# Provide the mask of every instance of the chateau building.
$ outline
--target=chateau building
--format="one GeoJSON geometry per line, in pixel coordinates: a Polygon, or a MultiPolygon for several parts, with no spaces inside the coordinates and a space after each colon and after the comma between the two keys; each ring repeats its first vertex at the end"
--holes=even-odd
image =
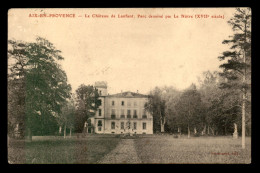
{"type": "Polygon", "coordinates": [[[145,105],[148,101],[148,96],[141,94],[128,91],[129,92],[123,92],[116,94],[111,95],[107,94],[107,84],[104,82],[96,82],[95,86],[98,90],[100,96],[101,104],[96,112],[95,116],[90,118],[91,120],[91,124],[93,124],[95,133],[106,134],[114,134],[112,133],[119,134],[123,133],[144,134],[153,134],[153,118],[150,113],[145,110],[145,105]]]}

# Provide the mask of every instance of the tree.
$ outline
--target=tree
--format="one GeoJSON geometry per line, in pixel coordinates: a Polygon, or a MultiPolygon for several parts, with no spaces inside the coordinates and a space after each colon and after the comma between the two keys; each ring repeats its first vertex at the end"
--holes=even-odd
{"type": "Polygon", "coordinates": [[[242,96],[241,103],[242,101],[242,106],[241,110],[242,114],[242,148],[245,148],[245,133],[246,127],[245,123],[246,119],[246,108],[248,104],[250,104],[250,96],[251,87],[250,89],[251,81],[251,8],[237,8],[233,18],[232,18],[227,22],[231,25],[235,35],[230,36],[231,39],[223,41],[223,44],[227,44],[231,45],[230,50],[222,53],[222,56],[219,57],[220,60],[226,60],[226,62],[221,65],[220,68],[223,68],[223,73],[220,74],[226,78],[226,82],[222,82],[222,88],[227,88],[235,90],[239,90],[242,96]]]}
{"type": "Polygon", "coordinates": [[[176,126],[175,115],[176,117],[176,112],[174,106],[175,105],[180,94],[180,93],[177,89],[173,87],[164,86],[162,87],[157,87],[153,89],[150,93],[149,97],[148,102],[145,106],[147,111],[149,111],[153,116],[153,123],[154,131],[167,132],[174,131],[174,127],[176,126]]]}
{"type": "MultiPolygon", "coordinates": [[[[220,84],[222,84],[225,79],[221,76],[220,76],[218,72],[213,72],[207,71],[203,73],[203,80],[200,80],[200,85],[199,92],[200,92],[205,111],[205,120],[207,128],[207,133],[210,134],[210,132],[214,135],[219,134],[226,135],[233,132],[233,123],[239,124],[239,120],[237,115],[240,115],[238,110],[241,106],[239,103],[239,99],[237,90],[232,90],[220,88],[220,84]]],[[[206,130],[206,126],[204,129],[206,130]]]]}
{"type": "Polygon", "coordinates": [[[161,89],[157,87],[152,91],[151,91],[148,99],[148,103],[145,105],[145,109],[152,114],[153,118],[153,126],[155,131],[159,131],[163,133],[164,131],[164,127],[166,122],[165,115],[165,100],[163,100],[162,95],[162,91],[160,90],[161,89]]]}
{"type": "Polygon", "coordinates": [[[178,122],[176,118],[177,117],[177,113],[175,107],[176,104],[180,96],[180,92],[175,88],[173,87],[169,87],[165,86],[161,88],[162,92],[162,99],[165,100],[165,131],[169,132],[173,132],[178,129],[179,130],[180,130],[178,122]]]}
{"type": "Polygon", "coordinates": [[[212,74],[210,71],[205,71],[207,72],[203,72],[203,80],[199,79],[200,85],[200,87],[198,91],[200,92],[202,101],[204,106],[205,112],[205,126],[204,130],[205,134],[207,129],[208,129],[207,133],[209,136],[210,132],[210,128],[213,132],[214,131],[215,123],[212,121],[214,114],[211,108],[213,105],[214,104],[213,101],[214,100],[219,96],[221,90],[219,89],[218,82],[218,72],[214,71],[212,74]]]}
{"type": "Polygon", "coordinates": [[[25,73],[27,60],[25,51],[26,45],[24,42],[18,41],[20,42],[16,41],[9,40],[8,43],[8,132],[9,134],[13,134],[15,125],[16,126],[18,126],[18,130],[21,129],[22,135],[23,137],[24,133],[24,129],[23,131],[25,124],[24,125],[25,114],[25,98],[26,94],[25,89],[25,73]]]}
{"type": "Polygon", "coordinates": [[[62,106],[62,110],[60,116],[56,119],[58,120],[58,124],[61,126],[59,127],[63,126],[64,132],[64,138],[66,138],[66,132],[67,126],[70,130],[70,137],[72,133],[72,128],[74,128],[74,124],[75,110],[75,106],[73,100],[68,100],[66,104],[64,104],[63,108],[62,106]]]}
{"type": "Polygon", "coordinates": [[[197,123],[200,123],[200,119],[203,114],[201,107],[202,107],[201,97],[194,84],[192,84],[190,88],[189,88],[183,92],[175,106],[176,110],[177,110],[178,118],[177,118],[180,124],[187,127],[188,139],[190,136],[190,130],[193,126],[194,129],[196,129],[196,127],[201,126],[197,123]]]}
{"type": "Polygon", "coordinates": [[[76,125],[77,131],[82,131],[83,129],[84,123],[90,116],[94,115],[95,112],[101,104],[101,100],[99,100],[99,97],[98,90],[94,87],[90,85],[87,86],[83,84],[81,84],[76,91],[76,97],[77,101],[76,106],[77,107],[76,114],[76,125]]]}
{"type": "Polygon", "coordinates": [[[66,73],[63,71],[58,63],[59,60],[65,59],[60,55],[61,51],[57,50],[49,41],[38,36],[35,43],[26,43],[18,41],[9,40],[8,58],[10,59],[10,67],[9,83],[11,87],[15,85],[15,79],[21,79],[22,83],[24,96],[19,99],[23,99],[24,113],[25,116],[23,120],[18,118],[20,122],[24,122],[26,133],[31,141],[32,133],[35,133],[39,135],[49,134],[57,127],[56,118],[60,112],[63,104],[70,95],[71,88],[67,81],[66,73]]]}

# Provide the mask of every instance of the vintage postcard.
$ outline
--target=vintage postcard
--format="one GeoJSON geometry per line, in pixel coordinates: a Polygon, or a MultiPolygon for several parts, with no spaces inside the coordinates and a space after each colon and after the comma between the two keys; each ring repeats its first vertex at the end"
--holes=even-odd
{"type": "Polygon", "coordinates": [[[8,11],[8,147],[8,164],[14,164],[180,164],[234,164],[251,164],[251,9],[246,7],[236,8],[55,8],[13,8],[8,11]]]}

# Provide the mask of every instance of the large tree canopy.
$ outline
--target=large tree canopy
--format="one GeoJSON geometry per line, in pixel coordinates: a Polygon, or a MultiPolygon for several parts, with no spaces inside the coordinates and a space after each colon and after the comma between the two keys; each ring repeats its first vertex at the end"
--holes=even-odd
{"type": "Polygon", "coordinates": [[[9,109],[10,111],[9,116],[16,120],[16,121],[24,124],[26,129],[35,133],[46,134],[50,133],[53,128],[56,128],[56,122],[55,118],[60,114],[63,103],[70,97],[71,87],[67,82],[67,77],[65,72],[61,68],[57,61],[64,59],[60,54],[62,52],[58,50],[47,40],[38,36],[35,43],[25,43],[25,42],[9,40],[8,43],[9,72],[8,77],[9,92],[8,93],[8,101],[11,107],[9,109]],[[17,104],[24,108],[18,113],[14,113],[16,104],[10,104],[14,101],[11,100],[12,97],[18,97],[22,101],[17,104]],[[13,93],[17,93],[18,91],[21,95],[14,96],[13,93]],[[21,115],[25,115],[22,119],[21,115]],[[22,88],[16,88],[20,86],[22,88]]]}
{"type": "Polygon", "coordinates": [[[178,116],[178,120],[184,129],[185,125],[186,126],[188,131],[188,138],[190,134],[190,128],[198,128],[202,126],[199,124],[204,122],[203,118],[204,114],[204,112],[202,108],[202,103],[200,94],[197,90],[195,85],[193,83],[188,89],[183,92],[175,106],[177,111],[178,116]]]}
{"type": "Polygon", "coordinates": [[[101,104],[101,100],[99,100],[99,96],[98,91],[94,86],[89,85],[87,86],[83,84],[81,84],[76,91],[76,108],[77,106],[76,115],[76,131],[81,132],[82,132],[84,123],[90,116],[94,115],[95,112],[101,104]]]}

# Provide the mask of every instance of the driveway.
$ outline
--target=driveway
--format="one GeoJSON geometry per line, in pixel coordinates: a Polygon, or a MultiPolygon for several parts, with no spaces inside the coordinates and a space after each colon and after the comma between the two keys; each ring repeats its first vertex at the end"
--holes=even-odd
{"type": "Polygon", "coordinates": [[[137,163],[141,163],[141,161],[138,157],[136,150],[134,146],[134,139],[122,139],[120,143],[118,144],[116,148],[106,155],[100,160],[99,159],[98,163],[106,164],[104,163],[117,164],[125,164],[129,163],[133,164],[137,163]]]}

